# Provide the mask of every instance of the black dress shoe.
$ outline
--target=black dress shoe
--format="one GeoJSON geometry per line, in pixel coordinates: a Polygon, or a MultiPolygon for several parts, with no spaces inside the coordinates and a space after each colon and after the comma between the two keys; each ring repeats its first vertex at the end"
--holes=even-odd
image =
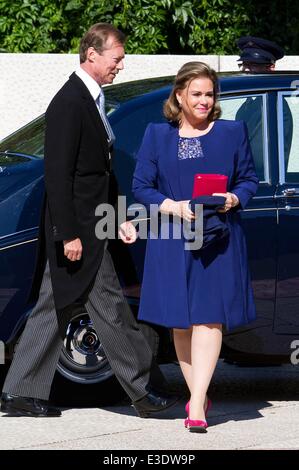
{"type": "Polygon", "coordinates": [[[145,418],[149,417],[153,413],[159,412],[164,410],[174,405],[180,398],[179,396],[166,394],[165,392],[161,393],[157,392],[158,391],[151,390],[147,395],[140,399],[131,403],[140,417],[145,418]]]}
{"type": "Polygon", "coordinates": [[[1,400],[1,412],[5,413],[9,416],[18,416],[41,417],[57,417],[61,416],[61,411],[57,408],[49,405],[48,401],[35,398],[23,397],[6,393],[2,393],[1,400]]]}

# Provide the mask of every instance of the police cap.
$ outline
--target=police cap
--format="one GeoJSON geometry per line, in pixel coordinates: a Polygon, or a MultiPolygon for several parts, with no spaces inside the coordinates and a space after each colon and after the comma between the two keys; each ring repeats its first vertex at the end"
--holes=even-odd
{"type": "Polygon", "coordinates": [[[247,62],[265,64],[274,64],[276,60],[281,59],[284,55],[284,50],[279,46],[275,43],[271,41],[257,37],[249,36],[245,36],[240,38],[237,42],[238,46],[242,51],[238,60],[240,62],[247,62]]]}

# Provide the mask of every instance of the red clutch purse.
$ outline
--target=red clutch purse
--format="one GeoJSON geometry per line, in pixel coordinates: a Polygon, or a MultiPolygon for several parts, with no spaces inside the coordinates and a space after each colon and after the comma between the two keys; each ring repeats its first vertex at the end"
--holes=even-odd
{"type": "Polygon", "coordinates": [[[227,193],[227,182],[228,178],[226,175],[216,174],[195,174],[194,179],[193,191],[192,198],[195,198],[199,196],[207,195],[211,195],[214,193],[227,193]]]}

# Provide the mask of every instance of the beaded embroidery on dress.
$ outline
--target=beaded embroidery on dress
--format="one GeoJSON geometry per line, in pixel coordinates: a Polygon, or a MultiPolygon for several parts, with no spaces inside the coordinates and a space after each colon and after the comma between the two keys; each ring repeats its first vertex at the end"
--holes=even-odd
{"type": "Polygon", "coordinates": [[[178,158],[181,160],[192,158],[203,158],[204,156],[201,143],[199,137],[185,138],[187,137],[179,137],[178,152],[178,158]]]}

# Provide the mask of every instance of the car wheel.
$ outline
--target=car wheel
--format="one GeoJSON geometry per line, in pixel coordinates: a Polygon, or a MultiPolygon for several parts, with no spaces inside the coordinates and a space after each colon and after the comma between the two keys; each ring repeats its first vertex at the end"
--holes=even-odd
{"type": "MultiPolygon", "coordinates": [[[[57,403],[68,405],[89,405],[96,404],[97,406],[113,404],[121,399],[125,397],[125,393],[115,377],[109,363],[102,345],[94,328],[92,322],[86,312],[81,312],[74,316],[68,326],[57,368],[57,373],[55,377],[52,389],[52,399],[57,403]]],[[[155,355],[157,354],[159,346],[159,335],[150,325],[139,323],[140,328],[155,355]]]]}
{"type": "Polygon", "coordinates": [[[52,388],[52,398],[55,402],[66,406],[70,405],[74,406],[91,405],[101,406],[113,404],[124,397],[124,393],[113,373],[101,343],[90,319],[86,312],[82,312],[74,316],[68,326],[62,349],[57,367],[57,371],[52,388]]]}
{"type": "Polygon", "coordinates": [[[68,325],[57,369],[62,376],[69,380],[82,384],[90,384],[103,382],[112,377],[113,373],[101,343],[91,321],[86,313],[76,315],[68,325]]]}

